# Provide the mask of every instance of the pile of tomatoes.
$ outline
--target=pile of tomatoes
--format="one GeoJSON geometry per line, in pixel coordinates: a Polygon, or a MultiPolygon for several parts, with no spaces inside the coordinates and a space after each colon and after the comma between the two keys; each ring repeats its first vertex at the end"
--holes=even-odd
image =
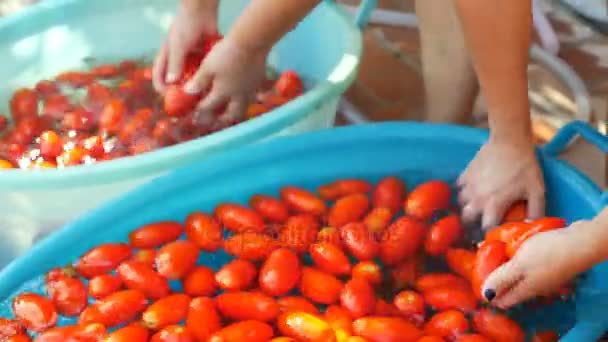
{"type": "MultiPolygon", "coordinates": [[[[169,86],[162,96],[155,92],[152,85],[152,72],[149,64],[128,60],[115,64],[99,65],[87,71],[71,71],[60,74],[53,79],[40,81],[32,88],[17,89],[10,101],[11,120],[0,114],[0,168],[46,169],[92,163],[142,153],[194,139],[227,127],[199,125],[191,112],[204,94],[190,95],[184,92],[182,86],[195,72],[203,59],[220,37],[208,37],[202,44],[202,48],[189,54],[181,80],[169,86]]],[[[303,83],[295,71],[286,71],[276,80],[268,80],[260,90],[258,101],[249,106],[245,119],[251,119],[268,112],[303,93],[303,83]]]]}
{"type": "MultiPolygon", "coordinates": [[[[525,333],[520,325],[481,297],[481,285],[490,272],[508,259],[526,239],[538,232],[563,227],[566,223],[557,217],[524,223],[525,203],[516,204],[505,217],[506,223],[491,232],[477,250],[465,241],[465,231],[451,203],[452,193],[448,183],[437,180],[423,183],[408,193],[405,182],[391,175],[374,184],[358,179],[340,180],[321,186],[316,193],[294,186],[282,187],[279,198],[261,194],[252,196],[248,206],[234,203],[219,204],[212,213],[192,212],[183,223],[172,221],[150,223],[131,232],[126,243],[106,243],[89,250],[70,266],[51,270],[45,276],[46,295],[19,292],[12,300],[13,317],[0,319],[0,341],[21,341],[44,341],[264,342],[314,341],[361,342],[524,341],[525,333]],[[234,258],[215,270],[205,265],[203,254],[223,251],[234,258]],[[73,325],[57,327],[60,315],[77,319],[73,325]],[[438,262],[444,269],[436,271],[438,262]]],[[[536,333],[532,341],[557,341],[557,335],[552,332],[536,333]]]]}

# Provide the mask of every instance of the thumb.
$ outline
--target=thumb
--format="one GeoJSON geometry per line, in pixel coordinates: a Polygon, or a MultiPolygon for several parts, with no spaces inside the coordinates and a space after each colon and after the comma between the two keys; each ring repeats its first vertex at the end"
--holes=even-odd
{"type": "Polygon", "coordinates": [[[544,216],[545,212],[545,196],[544,191],[541,187],[540,189],[530,190],[528,194],[528,199],[527,203],[528,209],[528,219],[538,219],[544,216]]]}
{"type": "Polygon", "coordinates": [[[522,278],[522,272],[519,271],[519,268],[513,260],[502,265],[491,273],[483,284],[482,291],[483,296],[489,301],[497,300],[506,295],[522,278]]]}
{"type": "Polygon", "coordinates": [[[184,60],[186,56],[186,51],[182,45],[183,44],[174,44],[169,45],[167,60],[166,83],[174,83],[179,79],[182,74],[184,65],[184,60]]]}

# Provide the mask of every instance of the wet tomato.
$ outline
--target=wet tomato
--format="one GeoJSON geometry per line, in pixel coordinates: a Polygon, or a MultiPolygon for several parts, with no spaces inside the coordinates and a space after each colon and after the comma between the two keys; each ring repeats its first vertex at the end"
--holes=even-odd
{"type": "Polygon", "coordinates": [[[10,101],[10,108],[13,120],[16,122],[18,122],[27,117],[36,117],[38,114],[38,96],[33,90],[24,88],[16,91],[13,95],[10,101]]]}
{"type": "Polygon", "coordinates": [[[186,326],[195,338],[199,341],[206,341],[210,336],[221,328],[221,319],[217,310],[214,302],[212,299],[205,297],[199,297],[191,300],[186,320],[186,326]]]}
{"type": "Polygon", "coordinates": [[[150,342],[196,342],[197,340],[191,332],[186,328],[182,326],[178,325],[172,325],[162,329],[151,337],[150,342]]]}
{"type": "Polygon", "coordinates": [[[123,290],[112,294],[96,302],[91,306],[87,307],[80,317],[79,324],[94,323],[99,323],[109,328],[129,322],[139,314],[144,311],[148,303],[146,298],[143,293],[135,290],[123,290]]]}
{"type": "Polygon", "coordinates": [[[375,307],[375,303],[376,299],[373,287],[365,280],[360,278],[354,278],[347,282],[342,289],[340,296],[341,305],[348,310],[353,318],[359,318],[372,313],[375,307]]]}
{"type": "Polygon", "coordinates": [[[250,200],[250,204],[253,209],[257,212],[265,219],[271,222],[278,223],[284,223],[288,219],[289,215],[289,211],[287,206],[280,200],[270,196],[262,195],[254,195],[250,200]]]}
{"type": "Polygon", "coordinates": [[[337,200],[333,206],[329,209],[328,220],[329,225],[335,227],[340,228],[346,224],[358,221],[363,218],[363,217],[369,208],[370,202],[367,196],[363,194],[357,193],[355,194],[345,196],[337,200]]]}
{"type": "Polygon", "coordinates": [[[511,206],[507,211],[503,217],[502,221],[503,223],[510,222],[521,222],[527,219],[527,201],[518,201],[511,206]]]}
{"type": "Polygon", "coordinates": [[[389,225],[392,219],[393,215],[391,210],[387,207],[376,207],[371,210],[365,217],[363,221],[366,226],[371,233],[375,234],[379,234],[383,232],[389,225]]]}
{"type": "Polygon", "coordinates": [[[277,321],[277,325],[280,331],[283,335],[303,340],[309,341],[317,339],[324,335],[327,331],[331,330],[331,326],[327,322],[320,318],[311,314],[303,312],[289,312],[280,316],[277,321]]]}
{"type": "Polygon", "coordinates": [[[103,341],[106,342],[147,342],[149,337],[149,331],[144,327],[140,325],[136,324],[132,324],[117,330],[108,335],[103,341]]]}
{"type": "Polygon", "coordinates": [[[427,334],[429,334],[443,337],[450,340],[453,340],[466,333],[469,329],[469,322],[462,312],[455,310],[449,310],[447,311],[443,311],[436,314],[427,322],[424,329],[427,334]]]}
{"type": "Polygon", "coordinates": [[[181,117],[186,115],[193,110],[200,98],[200,95],[193,95],[186,93],[181,85],[169,85],[166,90],[164,94],[163,105],[164,110],[169,116],[174,117],[181,117]]]}
{"type": "Polygon", "coordinates": [[[432,288],[424,293],[424,299],[427,304],[436,310],[448,310],[452,309],[459,310],[466,312],[472,312],[477,306],[477,299],[471,290],[448,287],[432,288]]]}
{"type": "Polygon", "coordinates": [[[381,267],[376,263],[372,261],[362,261],[355,265],[352,270],[352,278],[360,278],[365,280],[372,285],[376,286],[381,284],[383,280],[383,275],[381,267]]]}
{"type": "Polygon", "coordinates": [[[282,200],[293,210],[305,214],[309,214],[317,216],[323,216],[327,211],[327,206],[324,201],[319,198],[309,191],[295,187],[283,187],[280,192],[282,200]]]}
{"type": "Polygon", "coordinates": [[[135,230],[129,234],[129,240],[131,245],[136,248],[154,248],[176,240],[183,233],[184,229],[180,223],[172,221],[165,221],[161,222],[158,222],[147,224],[135,230]]]}
{"type": "Polygon", "coordinates": [[[264,263],[260,271],[259,279],[260,287],[268,294],[274,296],[281,296],[286,294],[296,287],[300,278],[301,268],[298,256],[293,252],[288,249],[283,248],[275,250],[271,253],[264,263]]]}
{"type": "Polygon", "coordinates": [[[377,208],[382,207],[389,208],[394,216],[396,214],[400,211],[404,198],[405,199],[407,189],[405,183],[397,177],[389,176],[390,177],[383,178],[375,187],[372,194],[372,200],[373,206],[377,208]]]}
{"type": "Polygon", "coordinates": [[[91,279],[88,284],[88,291],[91,296],[96,299],[101,299],[121,289],[122,287],[122,283],[121,279],[116,276],[108,274],[97,276],[91,279]]]}
{"type": "Polygon", "coordinates": [[[343,286],[342,282],[332,275],[310,267],[303,267],[300,285],[300,290],[303,295],[314,302],[321,304],[332,304],[338,301],[339,298],[342,291],[343,286]]]}
{"type": "Polygon", "coordinates": [[[408,258],[414,255],[422,245],[426,228],[425,225],[412,218],[405,217],[401,217],[387,228],[383,235],[380,244],[380,258],[385,265],[393,266],[398,264],[408,258]]]}
{"type": "Polygon", "coordinates": [[[99,275],[105,274],[116,269],[119,264],[132,256],[132,250],[129,245],[118,243],[119,244],[110,243],[97,246],[80,257],[75,266],[75,268],[81,276],[89,279],[99,275]]]}
{"type": "Polygon", "coordinates": [[[150,305],[142,314],[142,321],[145,327],[152,330],[158,330],[168,326],[176,324],[186,319],[190,304],[191,298],[184,294],[173,294],[158,300],[150,305]]]}
{"type": "Polygon", "coordinates": [[[268,235],[260,233],[247,232],[245,233],[236,234],[224,241],[224,248],[228,254],[232,255],[238,258],[253,261],[260,261],[266,259],[273,251],[279,247],[278,242],[268,235]]]}
{"type": "Polygon", "coordinates": [[[455,215],[450,215],[439,220],[432,224],[430,229],[426,236],[424,247],[427,254],[434,256],[445,254],[452,245],[457,242],[463,237],[464,231],[459,217],[455,215]]]}
{"type": "Polygon", "coordinates": [[[464,249],[452,248],[447,250],[446,257],[447,263],[450,269],[461,276],[470,281],[471,281],[476,256],[475,252],[464,249]]]}
{"type": "Polygon", "coordinates": [[[450,205],[451,195],[451,191],[449,185],[442,181],[435,180],[418,185],[409,195],[404,204],[404,210],[407,215],[419,220],[424,221],[430,220],[437,211],[448,209],[450,205]]]}
{"type": "Polygon", "coordinates": [[[289,98],[293,98],[298,96],[302,94],[304,89],[302,82],[300,78],[296,72],[291,70],[287,70],[281,74],[275,85],[275,89],[278,94],[285,97],[289,98]]]}
{"type": "Polygon", "coordinates": [[[211,216],[202,212],[194,212],[187,216],[185,223],[187,238],[198,246],[202,250],[208,252],[215,252],[221,248],[223,240],[223,230],[219,222],[211,216]]]}
{"type": "Polygon", "coordinates": [[[212,269],[205,266],[196,266],[183,280],[182,285],[184,293],[191,296],[195,297],[200,296],[213,296],[217,290],[217,286],[215,282],[215,275],[212,269]]]}
{"type": "Polygon", "coordinates": [[[414,291],[405,290],[396,295],[393,300],[393,304],[399,311],[402,316],[418,326],[424,322],[426,315],[425,301],[422,295],[414,291]]]}
{"type": "Polygon", "coordinates": [[[167,296],[170,292],[169,285],[167,279],[162,276],[154,270],[151,266],[135,261],[126,261],[119,266],[116,273],[127,288],[140,291],[149,299],[159,299],[167,296]]]}
{"type": "Polygon", "coordinates": [[[251,261],[237,259],[225,264],[215,275],[215,281],[221,289],[228,291],[239,291],[248,289],[252,287],[255,281],[257,273],[256,267],[251,261]]]}
{"type": "Polygon", "coordinates": [[[419,291],[424,292],[436,288],[448,287],[462,289],[466,290],[470,290],[471,288],[468,282],[464,279],[460,277],[453,274],[447,273],[428,273],[421,276],[416,280],[415,284],[415,288],[419,291]]]}
{"type": "Polygon", "coordinates": [[[40,295],[32,293],[23,293],[18,295],[13,299],[12,306],[14,317],[24,326],[28,329],[35,332],[41,332],[55,326],[58,320],[58,315],[57,310],[50,300],[40,295]]]}
{"type": "Polygon", "coordinates": [[[46,285],[47,293],[51,299],[59,314],[69,317],[77,316],[83,311],[87,304],[88,300],[88,293],[87,288],[80,278],[65,274],[65,275],[56,277],[52,280],[48,278],[46,285]]]}
{"type": "Polygon", "coordinates": [[[482,244],[477,252],[472,273],[472,285],[476,296],[482,299],[482,294],[481,292],[483,284],[487,277],[496,269],[508,260],[508,257],[506,253],[506,244],[500,241],[494,241],[490,242],[486,242],[482,244]]]}
{"type": "Polygon", "coordinates": [[[519,324],[505,316],[487,309],[481,309],[473,318],[473,323],[475,330],[491,340],[498,342],[523,342],[525,339],[525,334],[519,324]]]}
{"type": "Polygon", "coordinates": [[[163,246],[159,251],[156,257],[156,263],[155,263],[158,273],[168,279],[181,279],[187,275],[195,266],[200,253],[198,247],[193,242],[186,240],[177,240],[163,246]]]}
{"type": "Polygon", "coordinates": [[[208,340],[208,342],[239,342],[243,341],[254,342],[265,342],[271,339],[274,334],[272,327],[269,325],[259,321],[249,320],[247,321],[242,321],[226,326],[212,335],[208,340]]]}
{"type": "Polygon", "coordinates": [[[272,298],[260,292],[229,292],[219,295],[216,299],[217,307],[224,317],[235,320],[247,320],[270,321],[274,319],[278,316],[280,308],[278,303],[272,298]]]}
{"type": "Polygon", "coordinates": [[[223,204],[215,208],[214,215],[227,229],[236,233],[247,232],[255,232],[260,233],[265,230],[265,224],[263,218],[255,211],[247,207],[231,203],[223,204]]]}
{"type": "Polygon", "coordinates": [[[25,333],[25,328],[19,321],[0,317],[0,340],[7,338],[10,336],[25,333]]]}
{"type": "Polygon", "coordinates": [[[351,266],[350,261],[345,253],[337,246],[333,244],[325,242],[319,242],[321,243],[316,243],[310,246],[310,251],[309,253],[315,265],[321,270],[337,275],[347,275],[351,273],[351,266]]]}
{"type": "Polygon", "coordinates": [[[316,241],[319,229],[319,224],[316,218],[309,214],[299,214],[288,218],[279,234],[279,240],[282,246],[293,250],[298,253],[304,253],[308,251],[311,244],[316,241]]]}
{"type": "Polygon", "coordinates": [[[323,199],[328,200],[336,200],[342,197],[355,194],[365,194],[369,193],[372,187],[370,183],[364,180],[358,179],[342,179],[322,186],[318,188],[318,192],[323,199]]]}
{"type": "Polygon", "coordinates": [[[380,246],[374,235],[370,233],[366,226],[363,223],[357,222],[348,224],[340,228],[341,238],[346,248],[347,248],[351,255],[361,261],[365,261],[370,260],[377,256],[380,246]]]}
{"type": "Polygon", "coordinates": [[[355,334],[365,338],[373,342],[415,342],[424,334],[417,327],[403,318],[393,317],[385,317],[369,316],[367,317],[361,318],[353,322],[353,330],[355,334]]]}

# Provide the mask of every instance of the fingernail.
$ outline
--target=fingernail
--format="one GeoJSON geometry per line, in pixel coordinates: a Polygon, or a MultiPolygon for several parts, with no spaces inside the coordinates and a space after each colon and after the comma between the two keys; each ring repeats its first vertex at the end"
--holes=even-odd
{"type": "Polygon", "coordinates": [[[184,91],[189,94],[194,95],[199,93],[199,91],[196,86],[196,85],[190,82],[187,82],[184,87],[184,91]]]}
{"type": "Polygon", "coordinates": [[[496,296],[496,294],[495,290],[491,289],[486,289],[484,292],[484,296],[488,301],[492,301],[496,296]]]}
{"type": "Polygon", "coordinates": [[[174,73],[168,73],[166,76],[166,82],[169,83],[173,83],[177,81],[177,75],[174,73]]]}

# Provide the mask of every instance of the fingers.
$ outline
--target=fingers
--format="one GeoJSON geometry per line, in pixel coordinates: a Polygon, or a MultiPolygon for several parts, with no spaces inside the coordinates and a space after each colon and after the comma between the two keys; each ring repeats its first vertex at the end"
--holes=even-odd
{"type": "Polygon", "coordinates": [[[246,98],[238,98],[231,101],[226,108],[226,110],[218,119],[218,124],[223,127],[228,126],[236,122],[243,117],[247,104],[246,98]]]}
{"type": "Polygon", "coordinates": [[[537,292],[535,291],[533,282],[528,278],[524,277],[518,282],[507,292],[501,297],[498,297],[493,303],[500,308],[505,309],[509,308],[525,301],[536,296],[537,292]]]}
{"type": "Polygon", "coordinates": [[[193,95],[198,94],[209,89],[211,85],[213,80],[213,75],[207,71],[203,64],[186,84],[185,83],[184,90],[185,92],[193,95]]]}
{"type": "Polygon", "coordinates": [[[168,48],[167,59],[167,66],[165,82],[170,84],[178,81],[182,74],[184,65],[184,61],[186,57],[186,50],[179,44],[173,44],[169,50],[168,48]]]}
{"type": "Polygon", "coordinates": [[[159,52],[155,60],[153,67],[153,85],[156,91],[160,93],[164,92],[166,86],[165,77],[167,60],[168,50],[167,45],[163,44],[161,47],[159,52]]]}
{"type": "Polygon", "coordinates": [[[527,203],[528,213],[528,219],[538,219],[544,216],[545,212],[545,195],[543,187],[539,187],[533,189],[528,192],[528,199],[527,203]]]}
{"type": "Polygon", "coordinates": [[[498,300],[510,291],[522,278],[522,274],[515,262],[511,261],[504,264],[492,272],[483,285],[481,293],[488,301],[498,300]]]}

